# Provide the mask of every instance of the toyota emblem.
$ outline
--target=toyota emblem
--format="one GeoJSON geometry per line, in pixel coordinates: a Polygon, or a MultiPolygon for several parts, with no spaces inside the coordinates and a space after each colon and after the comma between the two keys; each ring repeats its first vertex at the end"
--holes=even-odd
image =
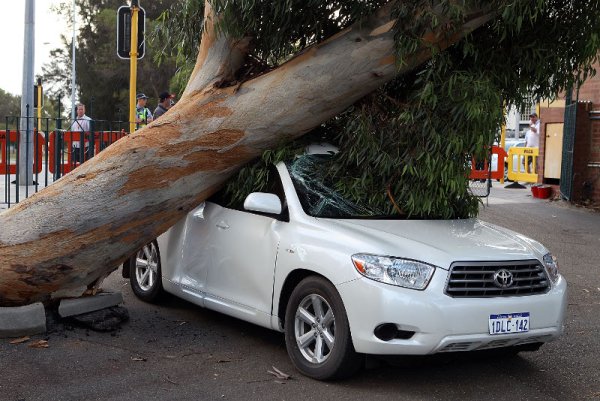
{"type": "Polygon", "coordinates": [[[497,287],[502,288],[506,288],[510,287],[513,283],[513,275],[509,270],[505,269],[500,269],[494,273],[493,280],[494,278],[494,283],[497,287]]]}

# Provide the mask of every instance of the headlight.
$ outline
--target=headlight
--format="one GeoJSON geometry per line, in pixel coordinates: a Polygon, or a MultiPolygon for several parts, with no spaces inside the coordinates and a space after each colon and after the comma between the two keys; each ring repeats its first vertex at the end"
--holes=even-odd
{"type": "Polygon", "coordinates": [[[545,267],[552,282],[555,283],[558,281],[559,273],[558,269],[559,269],[558,263],[556,258],[549,253],[543,256],[543,263],[545,267]]]}
{"type": "Polygon", "coordinates": [[[356,254],[351,257],[354,265],[358,272],[368,278],[385,283],[408,288],[422,290],[426,288],[435,270],[434,266],[414,260],[368,254],[356,254]]]}

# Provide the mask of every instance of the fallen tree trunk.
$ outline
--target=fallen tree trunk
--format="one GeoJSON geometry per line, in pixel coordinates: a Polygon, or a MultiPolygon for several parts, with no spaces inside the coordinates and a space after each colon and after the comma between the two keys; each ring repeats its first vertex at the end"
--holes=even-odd
{"type": "MultiPolygon", "coordinates": [[[[326,41],[310,48],[273,71],[237,86],[222,87],[241,65],[246,54],[247,40],[234,41],[212,30],[212,10],[206,5],[207,21],[195,70],[180,101],[159,120],[112,145],[94,158],[42,191],[0,215],[0,306],[17,305],[82,294],[88,286],[109,273],[138,248],[165,231],[193,208],[220,188],[223,182],[243,165],[267,149],[302,135],[343,110],[362,97],[401,73],[410,70],[430,57],[431,48],[427,46],[406,58],[408,62],[399,70],[396,64],[390,7],[385,7],[367,21],[349,28],[326,41]]],[[[462,30],[449,37],[443,32],[430,33],[426,39],[432,47],[445,48],[488,20],[490,15],[475,13],[465,23],[462,30]]]]}

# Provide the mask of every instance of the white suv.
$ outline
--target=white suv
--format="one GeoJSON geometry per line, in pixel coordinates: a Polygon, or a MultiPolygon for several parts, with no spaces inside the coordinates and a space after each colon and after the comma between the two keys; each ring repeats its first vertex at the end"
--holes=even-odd
{"type": "Polygon", "coordinates": [[[284,333],[289,354],[295,366],[304,374],[318,380],[351,375],[362,365],[362,354],[427,354],[509,347],[517,351],[524,347],[535,348],[558,337],[563,331],[567,286],[553,257],[540,243],[514,232],[475,219],[455,220],[409,220],[377,213],[344,199],[325,183],[318,174],[321,157],[306,155],[286,164],[280,162],[268,178],[268,191],[249,193],[242,207],[226,207],[227,200],[216,198],[201,204],[177,224],[131,258],[123,274],[130,276],[133,292],[144,301],[155,301],[163,290],[202,306],[284,333]]]}

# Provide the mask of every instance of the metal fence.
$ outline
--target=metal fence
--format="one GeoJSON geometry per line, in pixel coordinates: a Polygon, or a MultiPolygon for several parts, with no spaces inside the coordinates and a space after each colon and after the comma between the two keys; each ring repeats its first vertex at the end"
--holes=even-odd
{"type": "Polygon", "coordinates": [[[124,121],[89,120],[89,130],[81,131],[78,124],[69,119],[56,118],[17,117],[5,117],[4,130],[0,129],[0,187],[3,187],[4,199],[0,198],[0,209],[8,208],[42,189],[99,153],[111,144],[127,135],[129,123],[124,121]]]}

